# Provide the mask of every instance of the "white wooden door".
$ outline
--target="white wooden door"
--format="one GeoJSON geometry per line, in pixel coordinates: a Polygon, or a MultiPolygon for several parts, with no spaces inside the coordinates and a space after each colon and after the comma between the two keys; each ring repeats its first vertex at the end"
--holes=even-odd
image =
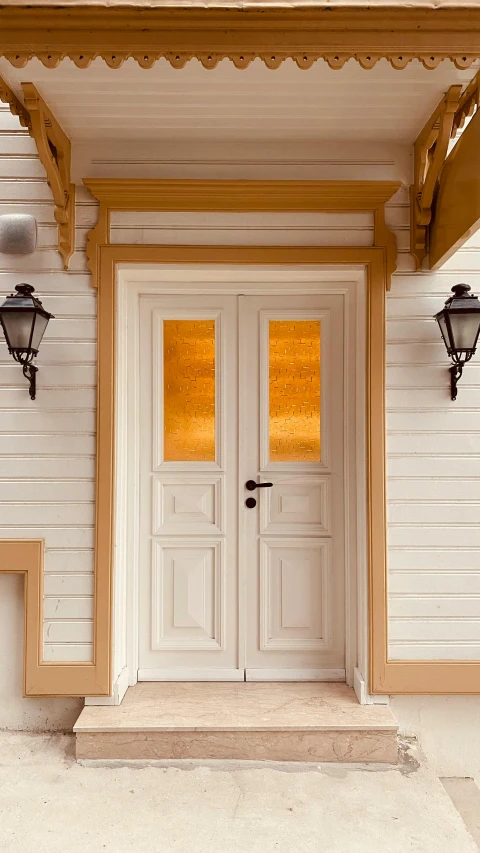
{"type": "Polygon", "coordinates": [[[142,296],[140,308],[140,383],[139,680],[285,680],[343,679],[345,674],[344,431],[343,303],[341,295],[238,296],[224,295],[142,296]],[[271,487],[247,490],[246,481],[273,483],[271,487]]]}
{"type": "Polygon", "coordinates": [[[246,680],[292,680],[345,679],[345,593],[344,428],[343,301],[341,295],[309,296],[276,296],[241,297],[240,347],[241,351],[240,402],[243,489],[241,537],[245,544],[246,608],[246,680]],[[261,486],[251,491],[244,485],[251,479],[261,486]],[[257,506],[249,508],[245,503],[253,498],[257,506]]]}

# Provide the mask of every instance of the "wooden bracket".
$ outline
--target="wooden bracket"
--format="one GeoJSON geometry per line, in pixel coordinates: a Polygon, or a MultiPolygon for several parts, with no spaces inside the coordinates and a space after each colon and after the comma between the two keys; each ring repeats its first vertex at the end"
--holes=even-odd
{"type": "Polygon", "coordinates": [[[461,97],[455,114],[452,131],[452,137],[456,136],[459,130],[463,128],[466,119],[472,117],[475,112],[480,108],[480,72],[478,72],[465,90],[461,97]]]}
{"type": "Polygon", "coordinates": [[[63,261],[64,268],[67,269],[69,260],[74,251],[75,229],[75,185],[70,182],[71,143],[54,116],[32,83],[22,83],[25,100],[25,108],[29,115],[31,124],[31,134],[35,140],[39,156],[47,175],[47,180],[52,191],[55,207],[54,215],[58,226],[58,249],[63,261]]]}
{"type": "Polygon", "coordinates": [[[417,269],[421,268],[423,260],[428,253],[428,230],[432,217],[433,202],[441,171],[447,154],[449,141],[452,135],[455,117],[459,106],[462,87],[458,85],[450,86],[445,96],[429,119],[414,143],[414,182],[410,189],[411,227],[410,237],[412,254],[415,260],[417,269]]]}

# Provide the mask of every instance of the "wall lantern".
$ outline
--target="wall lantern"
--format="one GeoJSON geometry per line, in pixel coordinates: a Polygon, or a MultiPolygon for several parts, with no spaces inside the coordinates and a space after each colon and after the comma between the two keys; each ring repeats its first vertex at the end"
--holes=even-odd
{"type": "Polygon", "coordinates": [[[40,300],[33,296],[34,287],[25,283],[15,286],[16,294],[11,294],[0,307],[0,320],[6,340],[9,351],[15,360],[22,365],[24,375],[29,381],[29,391],[31,399],[35,400],[36,390],[36,375],[38,368],[32,364],[33,358],[37,356],[40,344],[49,321],[53,316],[44,309],[40,300]]]}
{"type": "Polygon", "coordinates": [[[453,363],[450,368],[451,386],[451,399],[456,401],[457,393],[457,384],[462,374],[464,364],[470,360],[475,352],[480,330],[480,300],[473,294],[469,293],[471,287],[465,284],[458,284],[451,288],[454,295],[447,300],[443,309],[435,315],[448,353],[453,363]]]}

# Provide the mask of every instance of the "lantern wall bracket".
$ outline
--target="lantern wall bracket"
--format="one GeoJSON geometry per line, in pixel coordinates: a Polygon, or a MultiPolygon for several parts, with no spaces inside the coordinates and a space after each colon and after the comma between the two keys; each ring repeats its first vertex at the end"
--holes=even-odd
{"type": "Polygon", "coordinates": [[[34,138],[39,156],[47,175],[47,180],[52,192],[55,206],[54,214],[58,227],[58,250],[62,258],[64,269],[68,268],[69,260],[74,250],[75,228],[75,185],[70,181],[71,167],[71,143],[51,111],[32,83],[22,83],[25,102],[25,109],[30,118],[31,134],[34,138]]]}
{"type": "Polygon", "coordinates": [[[31,361],[32,356],[25,353],[25,356],[17,352],[12,352],[13,358],[22,365],[23,374],[29,383],[29,393],[31,400],[36,400],[36,376],[38,369],[31,361]]]}
{"type": "Polygon", "coordinates": [[[457,384],[461,377],[463,372],[463,364],[455,363],[450,366],[449,370],[450,374],[451,396],[451,400],[454,401],[457,399],[457,384]]]}

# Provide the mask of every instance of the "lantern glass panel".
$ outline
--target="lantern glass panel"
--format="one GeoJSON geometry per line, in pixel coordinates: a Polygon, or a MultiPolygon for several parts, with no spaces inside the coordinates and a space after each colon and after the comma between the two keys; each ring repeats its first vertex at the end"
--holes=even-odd
{"type": "Polygon", "coordinates": [[[30,336],[35,312],[33,311],[5,311],[2,318],[7,343],[10,349],[27,349],[30,344],[30,336]]]}
{"type": "Polygon", "coordinates": [[[34,326],[32,337],[31,348],[36,351],[38,351],[43,336],[48,323],[49,318],[37,313],[34,326]]]}
{"type": "Polygon", "coordinates": [[[480,318],[478,313],[455,313],[451,312],[450,317],[454,346],[456,350],[472,350],[475,348],[479,330],[480,318]]]}
{"type": "Polygon", "coordinates": [[[449,334],[445,316],[443,312],[437,315],[437,320],[447,349],[452,349],[452,344],[449,338],[449,334]]]}

